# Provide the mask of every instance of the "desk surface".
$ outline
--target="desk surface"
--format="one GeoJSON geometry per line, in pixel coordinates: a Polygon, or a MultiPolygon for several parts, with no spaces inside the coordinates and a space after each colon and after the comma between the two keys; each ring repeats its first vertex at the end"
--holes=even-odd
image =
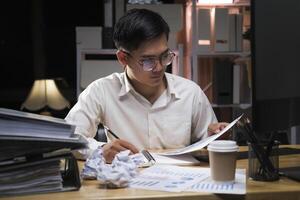
{"type": "MultiPolygon", "coordinates": [[[[152,199],[187,199],[191,200],[194,199],[208,200],[217,199],[251,199],[258,200],[262,199],[283,200],[300,199],[300,183],[289,179],[285,177],[281,177],[280,181],[270,182],[260,182],[247,179],[247,195],[230,195],[220,194],[204,193],[184,192],[176,193],[157,191],[153,191],[127,188],[121,189],[106,189],[100,188],[97,181],[84,181],[80,190],[78,191],[33,195],[29,195],[6,198],[0,198],[0,199],[15,200],[44,200],[48,199],[59,200],[73,200],[82,199],[86,200],[93,199],[141,199],[145,200],[152,199]]],[[[300,154],[295,154],[291,155],[280,156],[280,168],[287,167],[300,166],[300,154]]],[[[238,160],[237,164],[237,168],[248,168],[248,159],[238,160]]],[[[199,167],[207,167],[207,163],[201,163],[199,167]]],[[[300,144],[292,147],[300,148],[300,144]]]]}

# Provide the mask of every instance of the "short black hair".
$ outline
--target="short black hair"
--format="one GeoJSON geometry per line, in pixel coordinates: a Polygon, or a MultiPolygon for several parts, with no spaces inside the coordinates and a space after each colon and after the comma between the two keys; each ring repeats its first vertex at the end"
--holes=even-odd
{"type": "Polygon", "coordinates": [[[157,38],[163,34],[165,34],[168,40],[170,30],[168,25],[164,19],[158,13],[145,9],[130,9],[124,16],[119,19],[114,28],[113,38],[115,45],[118,49],[123,48],[128,51],[132,51],[138,49],[143,42],[151,40],[157,38]]]}

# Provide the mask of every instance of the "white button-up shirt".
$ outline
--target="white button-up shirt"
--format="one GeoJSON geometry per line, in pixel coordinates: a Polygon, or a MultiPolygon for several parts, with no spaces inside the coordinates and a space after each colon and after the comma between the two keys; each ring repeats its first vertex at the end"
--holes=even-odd
{"type": "Polygon", "coordinates": [[[197,84],[189,80],[166,72],[167,88],[159,98],[152,104],[144,97],[134,90],[125,73],[115,73],[111,75],[97,80],[90,84],[80,95],[78,101],[68,114],[66,120],[71,123],[76,125],[76,133],[86,136],[95,148],[95,141],[92,139],[96,133],[98,124],[101,123],[107,126],[120,138],[131,143],[140,149],[144,148],[149,149],[166,149],[183,147],[195,142],[207,136],[207,129],[209,124],[218,122],[212,108],[206,96],[197,84]]]}

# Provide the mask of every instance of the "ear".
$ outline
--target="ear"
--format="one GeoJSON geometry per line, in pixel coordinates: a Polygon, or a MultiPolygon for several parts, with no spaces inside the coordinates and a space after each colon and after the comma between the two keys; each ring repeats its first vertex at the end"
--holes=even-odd
{"type": "Polygon", "coordinates": [[[120,64],[124,67],[129,64],[127,62],[127,57],[126,53],[125,53],[122,51],[118,50],[116,54],[117,57],[120,64]]]}

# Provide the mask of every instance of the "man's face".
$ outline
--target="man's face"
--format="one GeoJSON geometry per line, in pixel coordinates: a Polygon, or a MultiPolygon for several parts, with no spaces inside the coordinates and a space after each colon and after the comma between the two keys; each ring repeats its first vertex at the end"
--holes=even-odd
{"type": "Polygon", "coordinates": [[[131,52],[128,56],[128,60],[127,64],[128,64],[127,73],[134,86],[138,83],[141,87],[143,85],[146,87],[156,87],[163,84],[164,73],[166,66],[163,66],[159,59],[165,56],[169,53],[168,45],[166,36],[164,34],[158,38],[148,41],[141,45],[138,49],[131,52]],[[150,61],[155,61],[155,67],[151,70],[143,69],[143,65],[141,63],[150,61]]]}

